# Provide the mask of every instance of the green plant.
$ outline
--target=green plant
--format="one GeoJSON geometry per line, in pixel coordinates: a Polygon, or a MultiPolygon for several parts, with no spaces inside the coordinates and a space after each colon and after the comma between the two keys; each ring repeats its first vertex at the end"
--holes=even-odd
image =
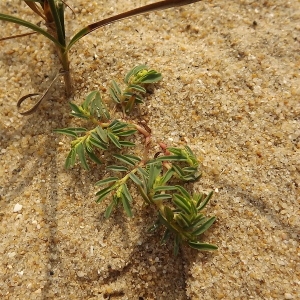
{"type": "MultiPolygon", "coordinates": [[[[172,7],[180,6],[200,1],[201,0],[171,0],[161,1],[128,11],[88,25],[81,29],[72,37],[70,41],[67,41],[66,37],[65,18],[64,13],[67,6],[66,2],[63,0],[22,0],[30,9],[44,20],[47,30],[45,30],[38,26],[25,20],[9,15],[0,13],[0,20],[15,23],[33,30],[33,32],[29,32],[28,34],[38,33],[44,36],[55,44],[60,62],[62,67],[53,81],[55,82],[60,75],[64,76],[65,87],[67,96],[70,96],[72,92],[72,83],[70,71],[69,51],[74,44],[81,38],[97,29],[114,22],[120,20],[133,16],[157,10],[166,9],[172,7]]],[[[38,102],[30,109],[21,114],[25,115],[33,113],[45,97],[52,85],[52,83],[43,95],[38,102]]],[[[37,94],[29,94],[19,99],[17,106],[20,107],[23,101],[29,97],[39,95],[37,94]]],[[[5,39],[23,36],[27,34],[22,34],[12,37],[2,38],[0,41],[5,39]]]]}
{"type": "MultiPolygon", "coordinates": [[[[213,250],[218,248],[214,245],[199,242],[198,237],[214,223],[216,217],[206,217],[203,212],[213,193],[206,194],[191,194],[183,187],[183,183],[197,181],[201,175],[198,161],[191,149],[187,145],[183,148],[169,147],[160,142],[161,151],[152,158],[148,158],[148,147],[143,158],[131,153],[124,152],[124,148],[136,146],[132,141],[125,140],[129,137],[134,138],[134,134],[138,131],[145,135],[148,145],[150,136],[148,131],[131,121],[125,121],[112,118],[98,91],[92,91],[81,105],[71,103],[72,115],[87,120],[93,129],[80,128],[82,127],[59,129],[54,131],[74,137],[71,143],[71,149],[67,157],[65,166],[68,168],[73,166],[77,156],[84,169],[89,169],[86,157],[98,164],[102,163],[99,158],[100,152],[109,150],[115,160],[116,164],[106,166],[106,170],[111,172],[112,176],[102,179],[95,184],[101,188],[96,194],[98,203],[102,202],[108,195],[112,199],[105,212],[105,217],[109,217],[116,206],[122,205],[127,215],[131,218],[132,214],[131,207],[134,201],[130,191],[134,185],[145,202],[156,209],[158,214],[157,221],[150,230],[154,230],[161,226],[166,229],[161,242],[166,242],[171,234],[174,238],[174,253],[177,254],[181,243],[183,242],[198,250],[213,250]]],[[[146,92],[145,84],[159,81],[162,77],[160,73],[149,69],[144,64],[134,68],[126,75],[124,81],[127,87],[122,91],[120,85],[113,81],[110,90],[110,96],[116,103],[122,107],[123,112],[128,113],[132,110],[135,104],[141,103],[146,92]]]]}

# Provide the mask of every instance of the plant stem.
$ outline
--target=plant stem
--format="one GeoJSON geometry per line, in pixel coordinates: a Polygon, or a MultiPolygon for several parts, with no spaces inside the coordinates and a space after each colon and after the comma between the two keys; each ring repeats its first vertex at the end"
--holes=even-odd
{"type": "Polygon", "coordinates": [[[60,48],[58,53],[62,55],[59,55],[62,64],[63,70],[64,79],[66,95],[68,97],[70,97],[73,91],[71,74],[70,71],[70,64],[68,56],[68,52],[63,52],[63,54],[60,48]]]}

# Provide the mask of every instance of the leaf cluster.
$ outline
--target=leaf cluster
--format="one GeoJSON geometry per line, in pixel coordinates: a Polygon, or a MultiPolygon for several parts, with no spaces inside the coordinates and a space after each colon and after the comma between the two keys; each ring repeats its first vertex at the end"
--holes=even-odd
{"type": "MultiPolygon", "coordinates": [[[[105,211],[105,215],[107,219],[118,206],[122,206],[128,217],[132,217],[133,195],[134,190],[138,192],[146,204],[155,207],[158,213],[157,220],[152,229],[156,229],[161,226],[165,227],[162,243],[166,242],[171,235],[174,239],[174,253],[177,255],[181,242],[199,250],[213,250],[218,248],[214,245],[199,242],[198,238],[203,233],[215,222],[215,217],[206,217],[203,212],[213,193],[205,194],[191,194],[183,187],[183,183],[195,181],[200,178],[199,163],[193,151],[186,145],[182,148],[170,147],[159,153],[152,159],[139,157],[122,150],[125,147],[136,145],[124,139],[135,134],[137,128],[134,123],[113,119],[98,90],[89,93],[81,105],[71,103],[72,115],[77,118],[83,119],[93,126],[93,128],[74,127],[54,130],[55,131],[72,137],[71,148],[64,165],[68,168],[74,166],[77,156],[84,169],[89,169],[86,157],[99,164],[102,163],[111,176],[99,180],[95,185],[101,188],[96,194],[96,202],[100,203],[109,196],[111,200],[105,211]],[[99,159],[99,154],[109,150],[115,164],[107,165],[99,159]]],[[[149,70],[147,66],[142,65],[134,68],[126,75],[124,82],[128,85],[124,92],[117,92],[117,86],[115,82],[109,92],[113,100],[120,99],[125,103],[129,93],[131,97],[140,91],[134,87],[150,82],[155,82],[161,78],[161,74],[153,70],[149,70]]]]}
{"type": "Polygon", "coordinates": [[[123,92],[119,85],[113,80],[109,90],[111,98],[117,103],[121,105],[124,113],[130,113],[132,110],[135,104],[143,103],[143,95],[147,92],[144,85],[151,83],[156,83],[162,79],[162,75],[156,71],[151,69],[149,70],[146,65],[140,65],[135,67],[131,70],[128,73],[125,77],[124,82],[127,85],[123,92]]]}
{"type": "Polygon", "coordinates": [[[74,166],[77,157],[78,157],[84,169],[89,170],[89,167],[87,163],[86,156],[99,165],[102,163],[99,157],[99,150],[104,151],[108,150],[110,143],[119,149],[126,147],[131,147],[135,145],[134,143],[123,139],[136,133],[135,127],[128,123],[120,121],[116,119],[110,121],[110,114],[98,91],[94,91],[89,94],[81,105],[77,105],[74,103],[70,103],[72,111],[71,115],[80,118],[92,121],[92,123],[98,125],[91,130],[81,127],[73,127],[60,129],[56,129],[55,132],[70,136],[74,139],[71,143],[71,149],[68,155],[64,167],[69,168],[74,166]]]}
{"type": "Polygon", "coordinates": [[[202,212],[212,196],[212,192],[207,195],[201,194],[190,195],[180,184],[171,184],[178,179],[185,182],[199,178],[197,174],[197,167],[191,167],[190,164],[196,159],[190,148],[186,147],[184,149],[176,148],[171,148],[167,150],[177,153],[176,157],[173,155],[160,157],[147,162],[143,162],[137,157],[130,155],[113,155],[124,164],[109,166],[106,168],[116,173],[122,173],[122,176],[114,176],[103,179],[96,183],[97,186],[109,185],[97,192],[97,202],[100,202],[108,196],[112,196],[112,200],[106,210],[105,216],[109,217],[115,207],[122,203],[126,213],[130,218],[132,214],[131,208],[132,198],[129,191],[128,184],[134,184],[146,203],[157,207],[158,211],[158,219],[152,229],[156,229],[162,225],[166,228],[162,240],[163,244],[173,233],[174,239],[174,253],[177,254],[181,243],[185,242],[191,247],[200,250],[214,250],[218,248],[214,245],[198,242],[198,236],[208,230],[214,222],[216,218],[214,217],[206,218],[202,212]],[[182,168],[177,167],[179,163],[187,165],[182,168]],[[185,171],[188,167],[187,175],[182,176],[185,171]]]}

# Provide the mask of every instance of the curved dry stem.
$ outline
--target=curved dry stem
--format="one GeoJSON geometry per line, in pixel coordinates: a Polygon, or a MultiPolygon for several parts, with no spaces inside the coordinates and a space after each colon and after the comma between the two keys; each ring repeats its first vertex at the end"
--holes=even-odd
{"type": "MultiPolygon", "coordinates": [[[[65,73],[64,71],[60,71],[55,77],[52,81],[48,88],[46,90],[42,95],[40,98],[30,109],[23,112],[18,112],[22,115],[29,115],[35,112],[39,106],[46,97],[56,81],[59,77],[61,75],[65,73]]],[[[18,111],[20,108],[22,103],[27,99],[34,96],[40,95],[40,93],[30,93],[32,94],[28,94],[22,97],[18,100],[17,105],[18,111]]]]}

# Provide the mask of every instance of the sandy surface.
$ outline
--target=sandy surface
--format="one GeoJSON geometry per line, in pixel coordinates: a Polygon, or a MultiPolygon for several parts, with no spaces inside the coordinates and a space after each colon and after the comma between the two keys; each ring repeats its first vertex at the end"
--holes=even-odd
{"type": "MultiPolygon", "coordinates": [[[[160,235],[147,234],[146,230],[155,219],[152,211],[142,206],[142,200],[137,196],[135,200],[134,218],[128,219],[120,209],[107,221],[103,216],[107,201],[100,205],[94,203],[95,182],[105,175],[99,166],[89,173],[77,166],[67,172],[63,166],[69,147],[69,139],[53,133],[53,129],[74,125],[63,91],[63,84],[57,84],[51,100],[44,103],[36,114],[26,117],[19,116],[15,104],[19,97],[30,92],[43,91],[59,68],[52,45],[41,36],[26,37],[1,43],[0,60],[0,200],[1,241],[0,246],[0,299],[206,299],[300,299],[299,205],[300,65],[300,2],[280,0],[257,1],[243,0],[202,2],[179,9],[155,13],[116,23],[96,32],[80,41],[71,52],[72,69],[76,93],[72,99],[78,103],[93,89],[106,90],[111,79],[121,80],[126,72],[136,64],[145,63],[163,73],[164,79],[155,89],[140,110],[154,132],[154,141],[162,141],[174,146],[188,144],[199,157],[203,156],[203,179],[194,186],[195,190],[216,190],[207,213],[218,217],[217,223],[205,234],[204,240],[219,245],[219,251],[212,253],[202,253],[183,247],[178,257],[173,257],[172,245],[160,246],[160,235]],[[19,212],[13,212],[17,203],[23,206],[19,212]]],[[[71,12],[67,13],[67,27],[70,36],[84,24],[151,2],[143,0],[93,1],[87,6],[83,0],[69,2],[76,13],[76,20],[72,20],[71,12]]],[[[18,7],[19,1],[0,1],[0,11],[38,22],[24,5],[18,7]]],[[[14,25],[2,23],[1,37],[27,31],[14,25]]]]}

